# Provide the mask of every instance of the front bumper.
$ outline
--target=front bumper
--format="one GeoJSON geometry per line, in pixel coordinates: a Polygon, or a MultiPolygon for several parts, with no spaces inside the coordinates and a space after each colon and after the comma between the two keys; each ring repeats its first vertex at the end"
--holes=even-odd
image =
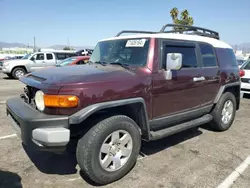
{"type": "Polygon", "coordinates": [[[6,102],[7,108],[7,115],[11,122],[13,129],[15,129],[17,133],[21,138],[24,145],[31,147],[35,147],[35,149],[51,151],[61,151],[65,149],[70,139],[69,121],[67,116],[46,115],[38,111],[27,104],[19,97],[15,98],[11,98],[6,102]]]}
{"type": "Polygon", "coordinates": [[[2,68],[2,72],[6,74],[7,74],[11,73],[11,69],[8,68],[3,66],[2,68]]]}

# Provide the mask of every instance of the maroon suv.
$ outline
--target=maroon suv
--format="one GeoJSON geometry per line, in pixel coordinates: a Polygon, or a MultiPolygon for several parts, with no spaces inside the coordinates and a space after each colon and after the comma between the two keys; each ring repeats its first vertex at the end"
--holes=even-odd
{"type": "Polygon", "coordinates": [[[55,152],[66,147],[73,138],[79,139],[76,151],[77,161],[82,171],[92,180],[100,184],[106,184],[114,181],[122,177],[132,168],[135,163],[141,147],[141,140],[152,141],[207,123],[215,130],[222,131],[228,130],[234,120],[235,114],[239,108],[240,100],[240,81],[239,70],[233,50],[230,46],[220,40],[217,32],[197,27],[183,26],[168,24],[163,27],[160,32],[132,31],[122,31],[115,37],[100,41],[96,46],[88,64],[81,66],[71,66],[37,71],[20,78],[20,81],[27,85],[20,97],[13,98],[7,101],[7,113],[15,130],[20,134],[23,143],[29,147],[55,152]],[[123,33],[142,33],[139,35],[119,36],[123,33]],[[174,27],[175,31],[165,31],[166,27],[174,27]]]}

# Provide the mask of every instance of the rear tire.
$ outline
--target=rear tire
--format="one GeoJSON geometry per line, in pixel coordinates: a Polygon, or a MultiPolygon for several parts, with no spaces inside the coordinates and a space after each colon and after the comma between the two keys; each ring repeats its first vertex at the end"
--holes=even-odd
{"type": "Polygon", "coordinates": [[[24,68],[16,67],[18,68],[14,68],[14,70],[12,72],[12,77],[16,79],[18,79],[26,74],[26,72],[24,68]]]}
{"type": "Polygon", "coordinates": [[[98,123],[87,132],[78,142],[76,155],[78,163],[81,169],[86,176],[96,183],[101,185],[110,183],[115,181],[121,178],[129,172],[133,167],[136,162],[140,150],[141,144],[141,138],[138,126],[133,120],[126,116],[120,115],[116,115],[103,120],[98,123]]]}
{"type": "Polygon", "coordinates": [[[214,121],[210,122],[210,126],[213,130],[218,131],[224,131],[228,130],[231,126],[234,120],[236,112],[236,100],[234,95],[230,92],[225,92],[221,97],[219,101],[212,112],[213,120],[214,121]]]}

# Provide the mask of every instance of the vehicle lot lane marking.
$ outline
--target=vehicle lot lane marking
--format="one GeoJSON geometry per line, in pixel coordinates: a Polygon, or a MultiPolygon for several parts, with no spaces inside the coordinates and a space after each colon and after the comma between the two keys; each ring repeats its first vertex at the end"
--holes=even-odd
{"type": "Polygon", "coordinates": [[[17,135],[16,134],[13,134],[9,135],[0,137],[0,140],[2,140],[10,138],[17,137],[17,135]]]}
{"type": "Polygon", "coordinates": [[[244,172],[250,164],[250,156],[248,156],[244,162],[239,166],[224,180],[217,188],[228,188],[232,186],[233,184],[237,179],[244,172]]]}

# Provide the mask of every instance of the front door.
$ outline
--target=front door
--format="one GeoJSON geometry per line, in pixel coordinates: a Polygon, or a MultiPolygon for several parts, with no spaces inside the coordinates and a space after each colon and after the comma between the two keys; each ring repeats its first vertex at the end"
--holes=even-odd
{"type": "Polygon", "coordinates": [[[30,67],[29,68],[31,72],[39,69],[44,68],[46,67],[45,54],[43,53],[37,53],[35,54],[29,59],[33,61],[34,62],[30,64],[26,66],[30,67]]]}
{"type": "Polygon", "coordinates": [[[188,111],[201,107],[204,101],[203,98],[204,93],[203,88],[204,82],[203,71],[201,65],[197,44],[195,43],[183,41],[174,42],[172,41],[162,41],[162,53],[160,63],[159,71],[153,75],[152,104],[153,102],[153,118],[158,118],[170,115],[177,114],[181,112],[188,111]],[[172,71],[172,79],[167,81],[166,76],[166,57],[168,53],[182,53],[182,61],[183,65],[181,69],[177,71],[172,71]]]}

